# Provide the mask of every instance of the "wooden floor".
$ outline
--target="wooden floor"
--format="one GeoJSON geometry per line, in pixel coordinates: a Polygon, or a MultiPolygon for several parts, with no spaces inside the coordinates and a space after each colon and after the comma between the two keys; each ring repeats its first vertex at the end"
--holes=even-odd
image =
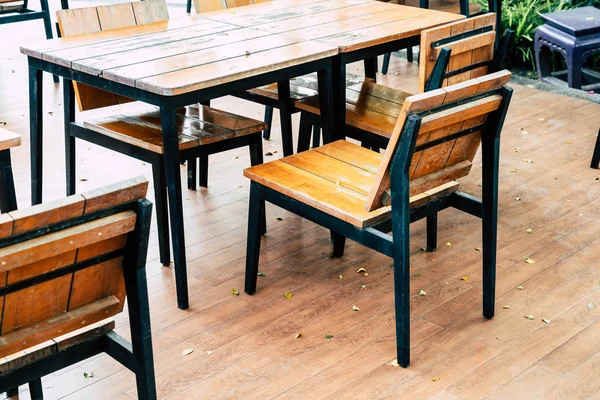
{"type": "MultiPolygon", "coordinates": [[[[481,316],[481,221],[453,209],[440,213],[439,250],[433,254],[419,251],[425,243],[424,223],[413,223],[411,240],[412,344],[412,364],[407,370],[389,365],[395,358],[391,260],[349,241],[344,258],[332,259],[328,232],[275,207],[268,207],[268,234],[263,240],[258,293],[251,297],[243,293],[248,184],[241,171],[250,161],[244,149],[211,157],[209,189],[183,193],[191,307],[187,312],[176,309],[172,269],[159,266],[156,231],[153,226],[147,267],[159,398],[188,399],[549,399],[600,398],[600,225],[600,171],[588,168],[600,120],[600,105],[515,86],[515,93],[502,138],[498,258],[497,315],[492,321],[481,316]],[[369,271],[367,276],[355,272],[362,267],[369,271]],[[239,297],[231,294],[232,287],[241,291],[239,297]],[[294,294],[289,300],[283,296],[285,290],[294,294]]],[[[20,208],[29,205],[29,164],[27,67],[16,46],[21,41],[43,37],[42,23],[37,21],[1,27],[0,60],[0,120],[8,128],[24,135],[23,145],[13,153],[20,208]]],[[[136,396],[134,376],[105,354],[44,378],[43,385],[47,399],[129,399],[136,396]]],[[[45,200],[60,198],[65,193],[61,103],[62,89],[45,76],[45,200]]],[[[141,174],[151,177],[150,166],[78,141],[78,187],[80,191],[141,174]]],[[[416,90],[416,67],[394,58],[387,82],[411,90],[416,90]]],[[[261,119],[263,107],[230,98],[216,100],[216,106],[261,119]]],[[[266,161],[281,156],[280,139],[276,121],[272,140],[265,143],[266,161]]],[[[462,182],[465,192],[479,194],[480,172],[477,168],[462,182]]],[[[117,331],[128,337],[128,320],[119,316],[117,331]]],[[[24,386],[19,398],[30,398],[24,386]]]]}

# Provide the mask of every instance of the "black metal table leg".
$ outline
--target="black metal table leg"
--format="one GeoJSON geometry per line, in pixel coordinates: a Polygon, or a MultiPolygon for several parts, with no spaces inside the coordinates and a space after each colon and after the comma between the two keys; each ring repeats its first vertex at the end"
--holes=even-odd
{"type": "Polygon", "coordinates": [[[318,71],[318,88],[320,96],[321,120],[321,124],[323,135],[323,143],[325,144],[334,141],[337,135],[337,130],[338,128],[335,123],[336,116],[336,112],[333,91],[333,64],[329,62],[329,67],[324,70],[318,71]]]}
{"type": "Polygon", "coordinates": [[[377,63],[378,62],[376,57],[373,58],[368,58],[364,60],[365,76],[365,77],[370,78],[376,81],[377,63]]]}
{"type": "Polygon", "coordinates": [[[184,226],[181,185],[179,147],[176,123],[176,110],[167,106],[161,106],[161,118],[164,148],[164,157],[171,228],[174,266],[176,285],[178,307],[186,310],[189,306],[187,279],[187,268],[185,250],[184,226]]]}
{"type": "Polygon", "coordinates": [[[593,155],[591,164],[591,168],[595,168],[598,169],[600,165],[600,131],[599,129],[598,136],[596,142],[595,149],[593,155]]]}
{"type": "Polygon", "coordinates": [[[31,191],[32,205],[40,204],[42,201],[42,177],[43,155],[43,99],[42,94],[43,78],[42,71],[29,66],[29,100],[30,122],[30,152],[31,174],[31,191]]]}
{"type": "Polygon", "coordinates": [[[74,89],[71,81],[63,78],[63,108],[64,112],[65,146],[66,179],[66,194],[67,196],[75,194],[76,188],[76,176],[75,172],[76,168],[75,137],[70,134],[70,129],[71,123],[75,121],[75,100],[74,89]]]}
{"type": "MultiPolygon", "coordinates": [[[[336,140],[345,138],[346,117],[345,104],[345,87],[346,65],[345,61],[343,59],[342,55],[333,56],[332,75],[333,98],[334,120],[331,139],[336,140]]],[[[322,126],[325,130],[325,125],[322,126]]]]}
{"type": "Polygon", "coordinates": [[[291,98],[289,80],[277,82],[278,90],[278,96],[280,104],[279,110],[280,116],[283,153],[285,157],[293,154],[293,139],[292,116],[292,112],[293,106],[291,98]]]}

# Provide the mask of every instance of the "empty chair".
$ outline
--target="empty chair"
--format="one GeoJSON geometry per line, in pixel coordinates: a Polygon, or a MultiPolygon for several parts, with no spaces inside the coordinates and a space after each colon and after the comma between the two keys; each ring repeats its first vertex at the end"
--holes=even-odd
{"type": "Polygon", "coordinates": [[[334,256],[342,256],[346,237],[393,258],[398,363],[405,367],[409,365],[410,291],[409,222],[433,215],[446,207],[454,207],[482,219],[483,235],[483,316],[492,319],[494,312],[498,194],[498,171],[500,135],[512,92],[506,85],[511,75],[507,70],[409,97],[404,101],[385,153],[381,154],[342,140],[245,170],[245,176],[251,179],[245,286],[246,293],[255,294],[260,248],[261,216],[265,202],[269,202],[331,230],[334,256]],[[468,174],[481,142],[482,148],[482,199],[460,192],[457,179],[468,174]]]}
{"type": "Polygon", "coordinates": [[[29,382],[31,399],[38,400],[43,398],[40,378],[100,353],[107,353],[132,371],[136,376],[138,399],[156,399],[156,395],[147,287],[145,267],[152,206],[145,198],[148,183],[142,176],[53,202],[0,215],[0,301],[3,311],[0,316],[0,393],[29,382]],[[127,300],[131,335],[131,343],[113,331],[115,324],[110,318],[122,312],[127,300]]]}
{"type": "MultiPolygon", "coordinates": [[[[421,35],[421,52],[419,70],[419,93],[458,83],[493,72],[504,69],[504,61],[511,34],[510,30],[505,34],[497,51],[494,51],[495,33],[495,14],[491,13],[423,31],[421,35]]],[[[368,146],[376,149],[386,147],[405,99],[412,94],[403,91],[366,81],[361,84],[349,87],[346,91],[346,135],[362,141],[368,146]]],[[[298,151],[307,150],[310,142],[310,137],[314,125],[318,123],[320,108],[318,95],[296,102],[296,107],[302,110],[298,147],[298,151]]]]}
{"type": "MultiPolygon", "coordinates": [[[[65,79],[65,110],[73,110],[75,96],[81,111],[85,111],[81,116],[82,123],[69,120],[74,112],[67,112],[65,120],[67,167],[67,186],[69,194],[75,192],[75,138],[79,138],[152,164],[161,263],[166,266],[170,265],[169,223],[166,194],[166,179],[164,167],[162,127],[158,108],[128,99],[100,89],[76,83],[72,86],[69,81],[65,79]]],[[[188,160],[188,183],[195,188],[195,172],[196,158],[201,157],[208,162],[208,155],[236,148],[248,146],[250,150],[252,166],[262,162],[262,144],[261,133],[265,126],[262,122],[205,106],[178,110],[177,119],[181,159],[188,160]]],[[[164,20],[168,18],[165,0],[147,0],[139,2],[57,11],[57,17],[63,36],[67,36],[164,20]]],[[[176,270],[187,266],[175,265],[176,270]]],[[[207,169],[207,164],[200,167],[207,169]]]]}

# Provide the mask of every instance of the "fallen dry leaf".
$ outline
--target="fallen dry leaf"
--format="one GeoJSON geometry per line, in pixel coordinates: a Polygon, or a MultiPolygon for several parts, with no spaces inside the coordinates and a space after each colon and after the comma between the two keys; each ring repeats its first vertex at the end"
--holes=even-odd
{"type": "Polygon", "coordinates": [[[526,257],[525,260],[526,263],[530,264],[534,264],[535,262],[534,260],[528,257],[526,257]]]}
{"type": "Polygon", "coordinates": [[[290,299],[293,295],[293,293],[291,292],[286,292],[288,291],[284,292],[284,297],[288,299],[290,299]]]}
{"type": "Polygon", "coordinates": [[[440,377],[436,376],[437,377],[433,377],[432,380],[434,382],[436,382],[440,380],[440,377]]]}
{"type": "Polygon", "coordinates": [[[367,272],[366,269],[361,267],[362,268],[360,268],[355,272],[359,273],[363,272],[367,272]]]}
{"type": "Polygon", "coordinates": [[[515,197],[514,200],[519,201],[521,200],[521,197],[519,196],[517,197],[515,197]]]}
{"type": "Polygon", "coordinates": [[[239,295],[239,291],[237,289],[233,288],[232,287],[231,292],[233,295],[239,295]]]}
{"type": "Polygon", "coordinates": [[[594,304],[590,302],[590,303],[587,304],[588,308],[592,309],[596,307],[595,306],[594,304]]]}
{"type": "Polygon", "coordinates": [[[302,333],[297,333],[295,336],[296,339],[302,337],[302,333]]]}
{"type": "Polygon", "coordinates": [[[475,251],[481,251],[481,248],[477,247],[476,249],[475,247],[475,251]]]}
{"type": "Polygon", "coordinates": [[[212,351],[208,350],[210,351],[206,351],[207,356],[208,355],[210,355],[214,352],[212,351]]]}
{"type": "Polygon", "coordinates": [[[360,311],[360,308],[354,305],[353,307],[352,305],[352,310],[355,311],[360,311]]]}
{"type": "Polygon", "coordinates": [[[259,271],[257,274],[257,276],[263,277],[267,276],[265,274],[259,271]]]}
{"type": "Polygon", "coordinates": [[[547,319],[542,319],[543,322],[547,324],[550,324],[551,321],[547,319]]]}
{"type": "Polygon", "coordinates": [[[324,338],[328,339],[332,339],[333,337],[334,336],[329,334],[324,336],[326,337],[324,338]]]}
{"type": "Polygon", "coordinates": [[[527,315],[523,316],[529,320],[534,320],[534,315],[532,314],[527,315]]]}
{"type": "Polygon", "coordinates": [[[515,173],[519,170],[517,169],[511,169],[510,172],[515,173]]]}
{"type": "Polygon", "coordinates": [[[465,276],[460,279],[463,281],[467,281],[468,280],[468,276],[465,276]]]}
{"type": "Polygon", "coordinates": [[[510,306],[509,305],[505,305],[504,307],[503,305],[503,309],[510,309],[510,306]]]}
{"type": "Polygon", "coordinates": [[[338,279],[343,279],[343,275],[341,273],[338,277],[338,279]]]}
{"type": "Polygon", "coordinates": [[[420,290],[419,295],[421,296],[425,296],[426,294],[427,293],[423,290],[420,290]]]}
{"type": "Polygon", "coordinates": [[[520,285],[516,287],[518,290],[523,290],[524,288],[524,287],[520,285]]]}
{"type": "Polygon", "coordinates": [[[533,230],[530,228],[525,231],[529,234],[533,233],[533,230]]]}
{"type": "Polygon", "coordinates": [[[399,364],[397,360],[394,360],[389,364],[394,367],[399,367],[399,364]]]}
{"type": "Polygon", "coordinates": [[[446,247],[451,247],[452,243],[451,245],[451,242],[446,242],[445,246],[446,244],[446,247]]]}
{"type": "Polygon", "coordinates": [[[193,348],[190,348],[182,350],[182,355],[185,356],[186,356],[194,352],[194,349],[193,348]]]}

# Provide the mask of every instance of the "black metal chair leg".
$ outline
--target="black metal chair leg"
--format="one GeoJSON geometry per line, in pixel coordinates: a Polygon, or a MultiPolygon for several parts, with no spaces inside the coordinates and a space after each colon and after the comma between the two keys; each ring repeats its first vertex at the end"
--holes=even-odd
{"type": "Polygon", "coordinates": [[[74,89],[71,81],[63,78],[64,125],[65,141],[65,152],[66,174],[66,192],[67,196],[75,194],[76,190],[76,138],[70,134],[71,123],[75,121],[75,100],[74,89]]]}
{"type": "Polygon", "coordinates": [[[16,210],[17,206],[15,189],[11,163],[10,150],[8,149],[0,151],[0,211],[4,213],[16,210]]]}
{"type": "Polygon", "coordinates": [[[293,154],[293,140],[292,117],[293,104],[291,98],[289,81],[281,81],[277,83],[278,87],[278,96],[280,105],[279,108],[281,127],[282,142],[283,152],[284,156],[289,156],[293,154]]]}
{"type": "Polygon", "coordinates": [[[312,138],[312,148],[316,148],[320,146],[321,138],[321,128],[320,123],[315,122],[313,125],[312,138]]]}
{"type": "Polygon", "coordinates": [[[43,400],[43,390],[41,380],[40,378],[39,378],[29,382],[29,387],[30,395],[32,400],[43,400]]]}
{"type": "Polygon", "coordinates": [[[311,132],[313,128],[310,119],[309,113],[301,112],[301,116],[300,121],[298,139],[298,144],[297,151],[300,152],[309,150],[311,136],[311,132]]]}
{"type": "Polygon", "coordinates": [[[391,53],[386,53],[384,56],[381,70],[382,74],[386,75],[388,73],[390,61],[391,59],[391,53]]]}
{"type": "Polygon", "coordinates": [[[138,212],[138,218],[136,230],[137,234],[129,239],[128,246],[136,250],[126,255],[125,266],[123,270],[125,280],[128,307],[130,318],[131,346],[135,362],[132,368],[136,376],[137,392],[139,400],[153,400],[157,399],[153,357],[146,271],[145,268],[151,209],[151,204],[147,206],[141,206],[138,212]]]}
{"type": "Polygon", "coordinates": [[[257,276],[259,263],[260,245],[261,240],[260,235],[260,223],[265,205],[265,201],[261,198],[259,185],[251,181],[249,204],[248,229],[247,242],[246,263],[245,284],[245,292],[250,295],[256,293],[257,276]]]}
{"type": "MultiPolygon", "coordinates": [[[[46,36],[47,39],[51,39],[53,38],[52,29],[52,25],[50,17],[48,2],[48,0],[40,0],[41,9],[44,14],[43,18],[46,36]]],[[[57,75],[53,75],[54,84],[59,82],[59,78],[57,75]]]]}
{"type": "Polygon", "coordinates": [[[600,129],[598,135],[596,142],[595,149],[593,155],[591,164],[591,168],[595,168],[598,169],[600,165],[600,129]]]}
{"type": "Polygon", "coordinates": [[[191,158],[187,160],[187,173],[188,189],[191,190],[196,190],[197,174],[197,162],[195,157],[191,157],[191,158]]]}
{"type": "Polygon", "coordinates": [[[409,47],[406,49],[407,53],[407,61],[411,63],[415,62],[414,61],[413,48],[411,47],[409,47]]]}
{"type": "Polygon", "coordinates": [[[155,208],[157,219],[157,226],[159,241],[159,245],[160,261],[163,266],[169,266],[170,264],[169,220],[168,211],[168,206],[166,194],[166,181],[164,169],[164,161],[161,159],[152,165],[153,174],[153,181],[155,193],[155,208]]]}
{"type": "MultiPolygon", "coordinates": [[[[263,155],[262,140],[259,135],[256,141],[249,146],[251,163],[252,166],[259,165],[263,163],[263,155]]],[[[263,202],[261,206],[261,210],[260,214],[261,216],[260,220],[259,235],[266,235],[266,218],[265,203],[263,202]]]]}
{"type": "Polygon", "coordinates": [[[198,158],[199,162],[199,186],[202,187],[207,188],[208,186],[208,166],[209,156],[207,155],[203,155],[198,158]]]}
{"type": "Polygon", "coordinates": [[[267,123],[267,127],[263,132],[263,138],[266,140],[270,140],[272,122],[273,118],[273,107],[269,106],[266,106],[265,108],[264,121],[266,125],[267,123]]]}
{"type": "Polygon", "coordinates": [[[186,5],[186,13],[190,14],[191,12],[191,10],[192,0],[187,0],[186,5]]]}
{"type": "Polygon", "coordinates": [[[370,78],[376,80],[376,75],[378,67],[377,63],[377,59],[378,58],[374,57],[372,58],[368,58],[364,60],[365,76],[365,77],[370,78]]]}
{"type": "Polygon", "coordinates": [[[333,256],[336,257],[342,257],[344,254],[345,245],[346,237],[340,234],[333,231],[331,231],[331,236],[333,244],[333,256]]]}
{"type": "Polygon", "coordinates": [[[437,235],[438,215],[439,214],[435,213],[426,217],[426,221],[427,239],[427,248],[426,246],[427,251],[432,252],[436,251],[437,247],[437,235]]]}

